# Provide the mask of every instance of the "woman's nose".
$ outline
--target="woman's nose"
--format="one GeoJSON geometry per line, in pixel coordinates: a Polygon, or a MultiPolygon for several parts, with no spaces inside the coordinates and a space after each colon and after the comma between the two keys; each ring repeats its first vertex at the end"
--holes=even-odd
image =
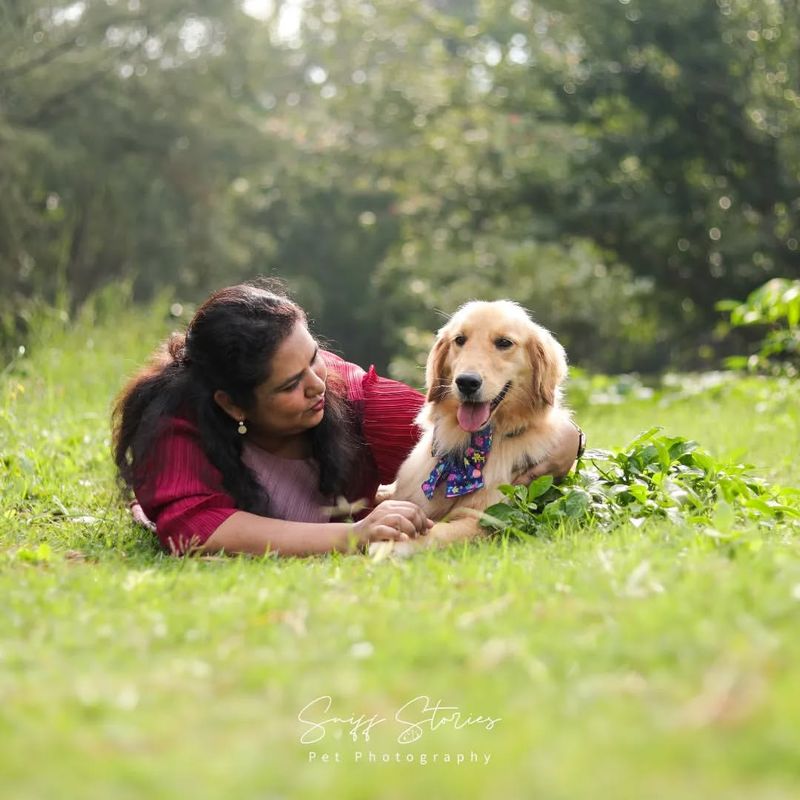
{"type": "Polygon", "coordinates": [[[324,390],[326,385],[325,380],[326,375],[321,375],[311,369],[311,379],[307,385],[306,394],[312,396],[322,393],[324,390]]]}

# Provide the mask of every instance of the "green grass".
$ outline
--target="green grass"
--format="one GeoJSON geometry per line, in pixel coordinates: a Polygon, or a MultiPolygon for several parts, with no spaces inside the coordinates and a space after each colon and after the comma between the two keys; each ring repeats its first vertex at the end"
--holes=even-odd
{"type": "MultiPolygon", "coordinates": [[[[564,528],[529,542],[490,541],[397,563],[350,557],[291,560],[228,558],[176,560],[161,554],[147,535],[132,525],[114,493],[108,438],[109,400],[170,324],[158,306],[148,313],[116,308],[107,298],[67,327],[55,317],[38,320],[36,342],[0,378],[0,471],[2,482],[0,549],[0,742],[0,796],[17,798],[136,798],[419,797],[658,798],[664,797],[795,798],[800,777],[800,637],[800,561],[796,528],[744,528],[723,542],[700,530],[659,523],[602,534],[588,527],[564,528]],[[421,695],[461,708],[461,713],[503,718],[493,727],[443,725],[410,745],[398,745],[400,706],[421,695]],[[300,708],[324,694],[334,698],[330,716],[386,716],[367,741],[352,742],[344,725],[331,725],[320,744],[303,745],[300,708]],[[355,763],[358,753],[414,755],[414,763],[355,763]],[[445,754],[480,754],[481,763],[440,763],[445,754]],[[341,762],[320,763],[325,752],[341,762]]],[[[750,461],[765,479],[800,486],[796,447],[800,437],[800,394],[792,384],[751,379],[694,396],[581,409],[579,417],[595,447],[619,446],[652,424],[698,440],[716,456],[750,461]]]]}

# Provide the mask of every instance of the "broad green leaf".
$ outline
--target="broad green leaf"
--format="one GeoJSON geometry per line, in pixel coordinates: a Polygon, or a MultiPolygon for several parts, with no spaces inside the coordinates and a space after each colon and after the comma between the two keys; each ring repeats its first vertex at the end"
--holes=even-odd
{"type": "Polygon", "coordinates": [[[499,530],[504,528],[512,520],[515,515],[515,511],[512,507],[502,503],[491,505],[482,516],[480,521],[483,526],[499,530]]]}
{"type": "Polygon", "coordinates": [[[527,492],[527,500],[530,502],[543,495],[553,486],[554,480],[552,476],[548,475],[544,475],[534,480],[529,486],[527,492]]]}
{"type": "Polygon", "coordinates": [[[712,517],[713,526],[717,529],[724,532],[729,532],[735,524],[736,520],[736,516],[733,507],[725,501],[721,501],[716,504],[712,517]]]}
{"type": "Polygon", "coordinates": [[[575,488],[570,491],[565,495],[564,502],[564,507],[566,515],[571,518],[578,518],[586,516],[591,505],[591,498],[583,489],[575,488]]]}
{"type": "Polygon", "coordinates": [[[626,452],[634,450],[644,442],[649,440],[657,433],[664,429],[662,426],[654,426],[640,434],[625,447],[626,452]]]}

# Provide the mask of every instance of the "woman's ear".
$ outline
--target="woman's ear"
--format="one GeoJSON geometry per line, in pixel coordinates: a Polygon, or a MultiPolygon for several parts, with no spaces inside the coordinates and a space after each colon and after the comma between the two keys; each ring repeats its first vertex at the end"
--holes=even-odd
{"type": "Polygon", "coordinates": [[[427,397],[428,402],[439,402],[446,396],[449,391],[450,378],[447,372],[447,361],[450,345],[449,337],[441,331],[428,357],[426,365],[426,382],[428,390],[427,397]]]}
{"type": "Polygon", "coordinates": [[[246,419],[246,414],[244,410],[232,401],[228,393],[222,390],[216,390],[213,396],[214,402],[229,416],[235,421],[239,422],[246,419]]]}
{"type": "Polygon", "coordinates": [[[537,333],[531,335],[527,343],[532,375],[532,396],[535,403],[552,407],[555,403],[559,387],[566,375],[567,365],[565,352],[562,346],[544,329],[540,329],[537,333]]]}

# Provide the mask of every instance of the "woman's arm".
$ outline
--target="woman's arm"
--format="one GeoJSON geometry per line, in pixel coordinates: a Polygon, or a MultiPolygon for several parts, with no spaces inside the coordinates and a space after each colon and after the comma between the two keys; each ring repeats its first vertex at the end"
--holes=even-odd
{"type": "Polygon", "coordinates": [[[286,556],[305,556],[335,552],[351,552],[370,542],[390,540],[404,541],[426,532],[433,524],[415,504],[401,501],[388,501],[378,505],[369,515],[355,523],[309,523],[285,521],[263,517],[242,511],[237,511],[227,518],[199,548],[201,552],[245,553],[259,555],[270,552],[286,556]]]}
{"type": "Polygon", "coordinates": [[[220,476],[213,468],[201,448],[196,427],[186,420],[175,419],[161,437],[152,470],[136,489],[137,498],[141,504],[141,517],[152,521],[163,545],[174,554],[190,552],[216,552],[262,554],[271,551],[286,555],[308,555],[348,550],[372,541],[408,538],[427,531],[431,524],[416,505],[398,502],[382,503],[357,523],[313,523],[291,522],[257,515],[236,509],[233,499],[219,488],[220,476]]]}

